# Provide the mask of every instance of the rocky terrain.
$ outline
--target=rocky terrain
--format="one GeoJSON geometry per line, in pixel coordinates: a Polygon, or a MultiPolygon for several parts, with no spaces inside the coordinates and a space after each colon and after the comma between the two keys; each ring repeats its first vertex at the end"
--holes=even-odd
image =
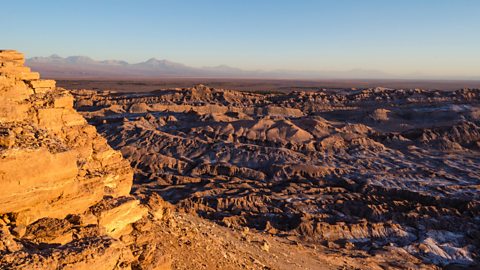
{"type": "Polygon", "coordinates": [[[123,156],[129,160],[134,170],[134,194],[139,197],[157,194],[177,207],[237,232],[246,230],[275,240],[296,243],[316,252],[315,258],[334,258],[340,265],[363,269],[433,269],[443,267],[450,269],[475,269],[479,266],[480,212],[480,89],[466,89],[451,91],[376,88],[329,91],[291,92],[287,94],[262,94],[210,88],[201,84],[191,88],[174,88],[145,93],[118,93],[106,91],[74,90],[75,106],[123,156]]]}
{"type": "Polygon", "coordinates": [[[0,269],[442,269],[477,269],[479,260],[480,90],[472,89],[445,92],[414,89],[348,89],[333,92],[324,90],[283,94],[262,94],[210,88],[202,85],[181,89],[175,88],[145,93],[118,93],[106,91],[68,90],[57,87],[55,80],[40,80],[40,75],[24,65],[24,56],[16,51],[0,50],[0,269]]]}
{"type": "Polygon", "coordinates": [[[24,60],[23,55],[15,51],[0,51],[0,89],[1,93],[0,114],[0,181],[2,185],[0,192],[0,269],[86,269],[90,267],[112,269],[121,265],[142,264],[142,259],[134,256],[129,248],[119,239],[132,232],[132,224],[147,216],[147,208],[139,205],[139,201],[129,195],[132,183],[133,170],[119,152],[112,149],[107,143],[85,119],[73,109],[73,97],[64,89],[56,88],[53,80],[40,80],[39,74],[23,66],[24,60]]]}
{"type": "Polygon", "coordinates": [[[335,260],[337,257],[299,243],[246,229],[237,232],[176,208],[153,192],[131,193],[134,170],[118,151],[112,149],[104,138],[73,107],[74,98],[67,90],[57,87],[54,80],[40,80],[40,75],[24,66],[24,56],[16,51],[0,50],[0,181],[0,269],[160,269],[330,269],[370,265],[368,261],[335,260]]]}

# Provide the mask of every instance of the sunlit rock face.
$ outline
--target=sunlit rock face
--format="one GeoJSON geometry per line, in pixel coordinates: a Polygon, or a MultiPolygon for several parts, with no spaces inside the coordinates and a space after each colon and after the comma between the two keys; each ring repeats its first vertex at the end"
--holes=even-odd
{"type": "Polygon", "coordinates": [[[0,51],[0,134],[1,138],[0,153],[0,182],[2,186],[0,190],[0,214],[10,214],[15,217],[16,225],[27,225],[42,217],[63,218],[68,214],[81,213],[107,195],[116,197],[129,194],[132,182],[132,171],[128,163],[123,160],[120,153],[111,149],[103,138],[97,134],[95,128],[87,123],[82,116],[73,109],[73,98],[66,90],[55,87],[55,80],[41,80],[38,73],[30,71],[28,67],[23,66],[24,60],[23,55],[15,51],[0,51]]]}
{"type": "Polygon", "coordinates": [[[130,247],[118,239],[134,232],[132,224],[147,216],[147,209],[140,205],[139,201],[129,195],[132,184],[133,172],[129,164],[118,151],[113,150],[96,131],[73,107],[73,98],[65,89],[57,88],[54,80],[41,80],[39,74],[24,66],[23,54],[10,50],[0,50],[0,269],[131,269],[132,264],[141,265],[141,261],[133,255],[130,247]]]}

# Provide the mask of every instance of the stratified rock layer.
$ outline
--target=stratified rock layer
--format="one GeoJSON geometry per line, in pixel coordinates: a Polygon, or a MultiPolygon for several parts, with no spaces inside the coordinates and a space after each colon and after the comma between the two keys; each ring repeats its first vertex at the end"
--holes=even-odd
{"type": "MultiPolygon", "coordinates": [[[[136,243],[121,241],[122,237],[135,232],[132,224],[141,220],[146,221],[147,209],[129,194],[132,184],[133,171],[120,152],[113,150],[107,143],[85,119],[73,109],[73,98],[66,90],[55,87],[55,81],[38,79],[40,75],[23,66],[23,55],[15,51],[1,50],[0,55],[0,262],[0,269],[131,269],[132,264],[139,268],[146,267],[142,249],[136,248],[135,256],[130,248],[136,243]]],[[[161,257],[158,269],[169,269],[168,257],[161,257]]],[[[164,254],[153,247],[149,251],[164,254]]],[[[145,238],[154,237],[144,234],[145,238]]]]}
{"type": "Polygon", "coordinates": [[[110,148],[104,139],[97,134],[95,128],[87,123],[82,116],[73,109],[73,98],[66,90],[55,87],[55,81],[39,79],[39,75],[23,65],[23,55],[14,51],[0,51],[0,142],[0,182],[2,186],[0,190],[0,215],[7,214],[13,216],[17,225],[27,225],[42,217],[63,218],[68,214],[81,213],[107,195],[115,197],[128,195],[132,184],[132,171],[128,163],[123,160],[120,153],[110,148]]]}

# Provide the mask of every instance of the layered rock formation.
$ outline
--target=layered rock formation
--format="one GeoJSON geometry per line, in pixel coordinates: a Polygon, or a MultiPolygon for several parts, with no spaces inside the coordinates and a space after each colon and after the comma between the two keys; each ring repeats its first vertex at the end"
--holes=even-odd
{"type": "Polygon", "coordinates": [[[105,196],[115,197],[128,195],[131,189],[133,173],[129,165],[117,151],[111,149],[103,138],[96,133],[96,129],[87,123],[84,118],[73,109],[73,98],[66,90],[55,87],[55,81],[39,79],[38,73],[30,72],[29,68],[23,66],[23,55],[14,51],[1,51],[0,88],[2,100],[0,104],[1,153],[0,171],[2,187],[0,191],[0,214],[7,214],[15,217],[16,225],[27,225],[42,217],[63,218],[68,214],[76,214],[84,212],[87,208],[101,200],[105,196]]]}
{"type": "Polygon", "coordinates": [[[0,269],[112,269],[127,268],[137,260],[125,243],[116,239],[133,232],[132,224],[147,216],[147,208],[139,205],[139,201],[129,196],[132,183],[133,172],[127,161],[123,159],[121,153],[112,149],[96,131],[73,107],[73,98],[66,90],[55,87],[55,81],[40,79],[39,74],[23,66],[24,60],[23,55],[15,51],[1,50],[0,55],[0,185],[0,269]]]}

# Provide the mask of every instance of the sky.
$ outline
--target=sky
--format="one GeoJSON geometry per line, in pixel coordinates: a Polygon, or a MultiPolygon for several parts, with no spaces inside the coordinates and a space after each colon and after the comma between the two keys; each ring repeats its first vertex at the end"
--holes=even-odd
{"type": "Polygon", "coordinates": [[[225,65],[252,70],[323,70],[340,71],[357,69],[376,70],[397,75],[423,75],[445,77],[480,77],[480,1],[476,0],[234,0],[93,0],[72,1],[52,0],[21,0],[15,1],[2,1],[0,7],[0,23],[2,30],[0,37],[0,48],[21,50],[28,57],[57,54],[61,56],[84,55],[98,60],[115,59],[136,63],[151,58],[166,59],[195,67],[225,65]]]}

